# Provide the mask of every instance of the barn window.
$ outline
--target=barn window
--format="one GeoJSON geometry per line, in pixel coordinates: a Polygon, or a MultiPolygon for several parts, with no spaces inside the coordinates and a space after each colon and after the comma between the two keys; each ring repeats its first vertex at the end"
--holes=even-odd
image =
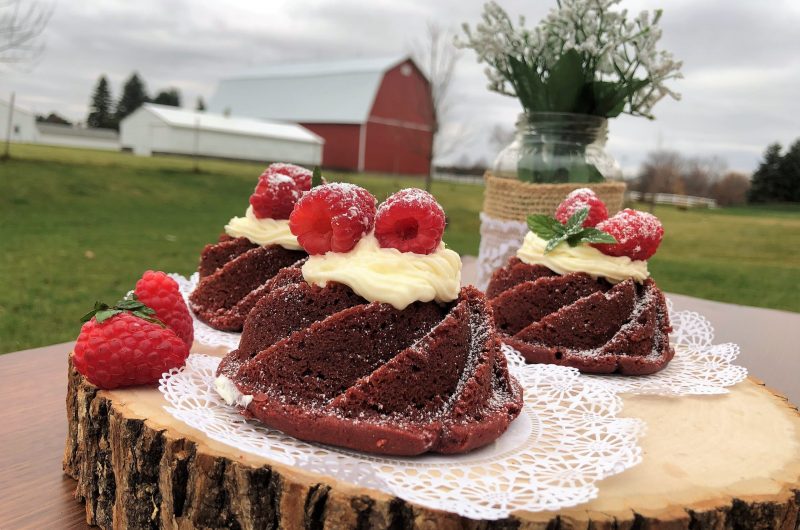
{"type": "Polygon", "coordinates": [[[407,76],[411,75],[412,69],[410,65],[408,64],[404,64],[403,66],[402,64],[400,71],[403,76],[407,76]]]}
{"type": "Polygon", "coordinates": [[[17,135],[20,133],[20,126],[15,124],[13,130],[14,134],[17,135]]]}

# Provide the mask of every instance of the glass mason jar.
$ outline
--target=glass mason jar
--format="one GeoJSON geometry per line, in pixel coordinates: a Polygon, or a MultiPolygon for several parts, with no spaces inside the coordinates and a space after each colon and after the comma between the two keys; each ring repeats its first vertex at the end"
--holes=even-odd
{"type": "Polygon", "coordinates": [[[493,164],[493,174],[498,177],[515,179],[533,183],[589,183],[622,178],[621,170],[615,159],[605,151],[609,121],[604,117],[582,114],[547,112],[521,113],[517,122],[517,132],[513,141],[500,152],[493,164]]]}

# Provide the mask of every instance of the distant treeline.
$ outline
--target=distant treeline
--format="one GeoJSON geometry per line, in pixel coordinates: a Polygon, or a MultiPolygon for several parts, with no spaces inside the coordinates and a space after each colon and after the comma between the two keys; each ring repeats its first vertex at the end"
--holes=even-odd
{"type": "Polygon", "coordinates": [[[776,143],[769,146],[760,165],[751,178],[744,174],[728,170],[719,158],[687,158],[674,151],[658,151],[649,153],[635,180],[630,183],[630,188],[643,193],[666,193],[714,198],[722,206],[758,202],[800,202],[800,138],[783,155],[781,145],[776,143]]]}
{"type": "MultiPolygon", "coordinates": [[[[101,75],[91,95],[87,123],[87,127],[118,129],[120,121],[136,110],[143,104],[149,102],[165,105],[180,107],[181,103],[181,96],[179,90],[173,87],[159,91],[152,99],[148,94],[145,83],[138,73],[134,72],[124,83],[120,97],[114,102],[109,82],[105,75],[101,75]]],[[[205,104],[201,96],[197,101],[196,110],[205,110],[205,104]]]]}

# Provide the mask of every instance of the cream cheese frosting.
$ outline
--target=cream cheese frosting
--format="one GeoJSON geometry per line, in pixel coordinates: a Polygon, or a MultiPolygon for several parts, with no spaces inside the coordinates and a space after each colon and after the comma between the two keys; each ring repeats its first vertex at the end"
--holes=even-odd
{"type": "Polygon", "coordinates": [[[249,405],[253,398],[253,395],[246,395],[239,391],[233,382],[228,377],[221,375],[214,380],[214,387],[217,392],[228,405],[233,405],[235,404],[245,408],[249,405]]]}
{"type": "Polygon", "coordinates": [[[523,244],[517,253],[517,257],[523,262],[533,265],[542,264],[560,275],[575,272],[584,272],[595,278],[603,277],[612,283],[618,283],[624,280],[631,278],[640,283],[649,277],[647,261],[639,260],[632,260],[625,256],[610,256],[587,244],[582,244],[572,247],[565,242],[560,244],[548,253],[544,253],[547,241],[529,231],[524,238],[523,244]]]}
{"type": "Polygon", "coordinates": [[[303,276],[308,283],[324,287],[329,280],[347,285],[356,293],[367,300],[388,303],[400,310],[417,301],[424,302],[435,301],[445,303],[457,299],[460,288],[462,263],[459,255],[441,243],[434,253],[426,255],[400,251],[395,248],[381,248],[373,234],[368,234],[361,239],[352,250],[346,253],[327,252],[321,255],[312,255],[302,267],[303,276]]]}
{"type": "Polygon", "coordinates": [[[252,206],[248,206],[244,217],[233,217],[225,227],[225,232],[232,237],[245,237],[255,244],[264,246],[276,244],[290,250],[298,250],[302,249],[295,236],[290,232],[288,220],[266,218],[260,219],[255,216],[252,206]]]}

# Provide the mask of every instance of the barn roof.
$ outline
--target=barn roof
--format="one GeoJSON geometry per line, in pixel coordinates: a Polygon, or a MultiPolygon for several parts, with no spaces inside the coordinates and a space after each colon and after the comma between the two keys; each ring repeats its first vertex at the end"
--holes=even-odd
{"type": "Polygon", "coordinates": [[[208,112],[201,112],[182,109],[175,107],[146,103],[142,107],[170,125],[177,127],[232,133],[241,135],[265,137],[322,144],[323,139],[302,126],[292,123],[284,123],[275,121],[229,116],[208,112]]]}
{"type": "Polygon", "coordinates": [[[386,71],[410,58],[396,56],[379,58],[313,63],[292,63],[273,65],[221,80],[208,107],[217,112],[224,112],[227,108],[234,114],[305,123],[364,123],[367,119],[382,79],[386,71]]]}

